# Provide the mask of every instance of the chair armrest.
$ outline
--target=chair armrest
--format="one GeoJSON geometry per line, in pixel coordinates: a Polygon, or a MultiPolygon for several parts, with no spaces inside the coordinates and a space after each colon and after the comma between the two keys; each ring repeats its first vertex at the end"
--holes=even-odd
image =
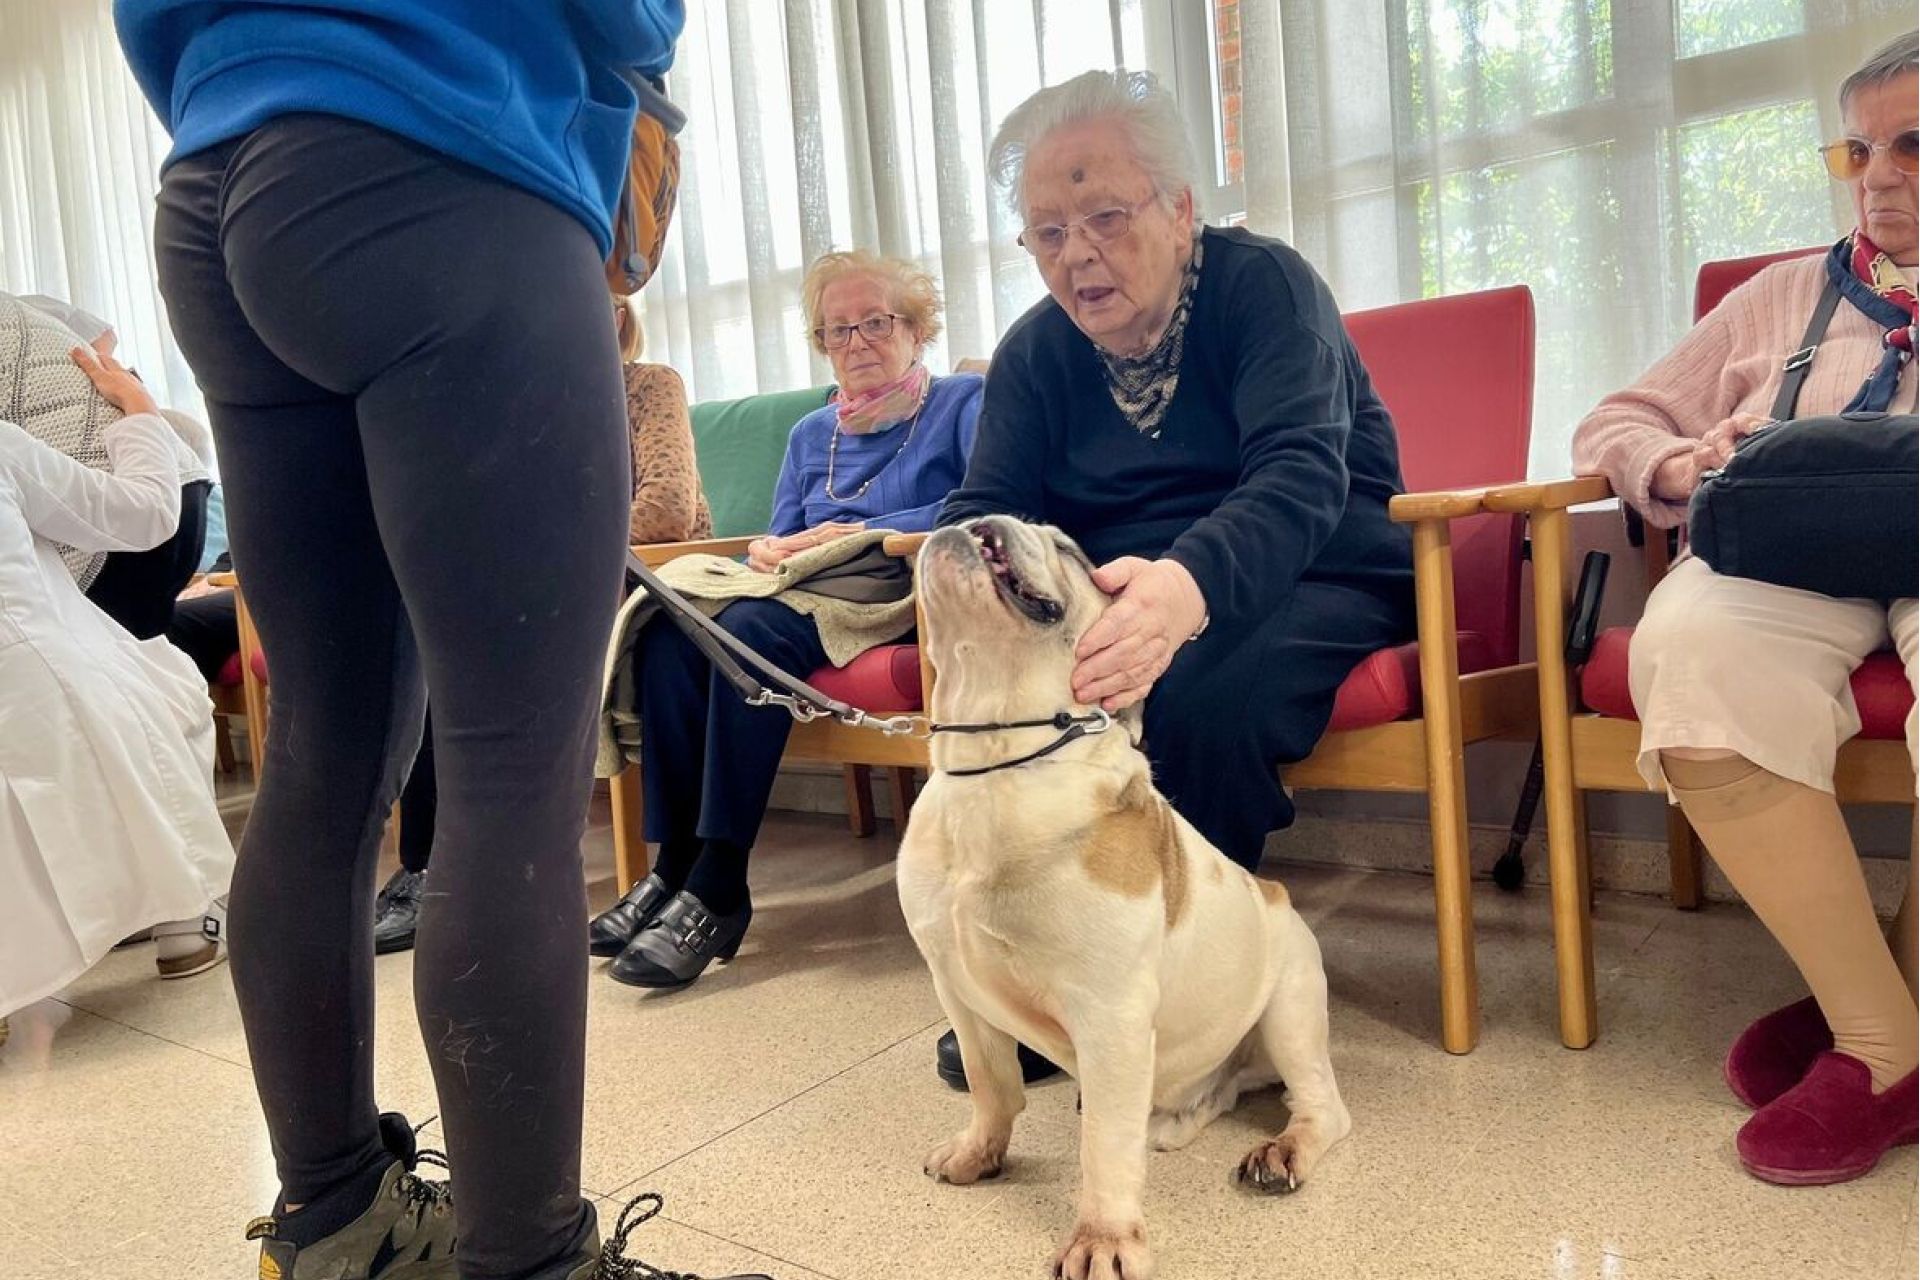
{"type": "Polygon", "coordinates": [[[231,571],[208,573],[204,579],[208,585],[215,588],[228,589],[234,589],[238,587],[238,579],[236,574],[231,571]]]}
{"type": "Polygon", "coordinates": [[[881,544],[886,555],[902,558],[910,558],[915,557],[929,535],[925,533],[910,533],[908,534],[893,534],[886,537],[881,544]]]}
{"type": "Polygon", "coordinates": [[[644,564],[650,568],[656,568],[682,556],[694,554],[706,554],[731,558],[746,555],[753,538],[720,538],[692,541],[633,545],[630,550],[644,564]]]}
{"type": "Polygon", "coordinates": [[[1608,480],[1601,476],[1586,476],[1545,482],[1501,486],[1488,491],[1485,497],[1485,508],[1490,511],[1517,513],[1562,510],[1575,506],[1605,501],[1617,497],[1608,480]]]}
{"type": "Polygon", "coordinates": [[[1458,518],[1478,514],[1484,510],[1484,496],[1496,487],[1489,485],[1452,490],[1406,493],[1391,497],[1389,504],[1389,517],[1397,523],[1414,523],[1425,520],[1458,518]]]}

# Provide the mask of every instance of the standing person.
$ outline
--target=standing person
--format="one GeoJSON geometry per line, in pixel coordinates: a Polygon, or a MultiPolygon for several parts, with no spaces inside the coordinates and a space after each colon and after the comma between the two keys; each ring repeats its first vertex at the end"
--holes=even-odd
{"type": "Polygon", "coordinates": [[[147,96],[173,133],[156,223],[161,291],[209,406],[227,486],[234,558],[272,663],[276,717],[233,888],[235,986],[282,1187],[271,1216],[256,1221],[264,1273],[282,1277],[453,1278],[465,1280],[602,1280],[630,1269],[618,1238],[601,1254],[592,1205],[579,1190],[585,1013],[584,887],[578,850],[587,804],[600,664],[621,581],[630,469],[604,263],[631,145],[638,79],[664,73],[684,17],[679,0],[355,0],[117,0],[120,38],[147,96]],[[415,967],[417,1015],[435,1075],[458,1209],[412,1173],[412,1133],[373,1100],[372,893],[380,829],[418,746],[426,701],[436,719],[439,849],[415,967]]]}

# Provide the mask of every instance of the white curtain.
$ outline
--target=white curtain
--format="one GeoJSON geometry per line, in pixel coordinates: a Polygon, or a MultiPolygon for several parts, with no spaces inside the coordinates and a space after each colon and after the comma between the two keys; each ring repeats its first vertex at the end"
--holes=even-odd
{"type": "Polygon", "coordinates": [[[1152,65],[1162,50],[1170,0],[715,0],[692,6],[668,90],[691,117],[684,135],[681,202],[662,269],[641,300],[650,358],[675,365],[698,400],[827,382],[830,369],[807,345],[798,297],[805,266],[826,250],[859,247],[915,260],[934,273],[944,289],[947,333],[928,361],[940,370],[963,358],[988,356],[999,334],[1043,293],[1027,255],[1013,241],[1019,227],[984,172],[987,146],[998,121],[1035,89],[1097,67],[1152,65]]]}
{"type": "Polygon", "coordinates": [[[1869,52],[1915,22],[1912,0],[1239,0],[1246,58],[1245,206],[1252,226],[1292,240],[1327,276],[1346,309],[1521,282],[1532,286],[1538,310],[1537,387],[1531,468],[1536,476],[1565,473],[1572,426],[1604,393],[1629,381],[1671,345],[1690,322],[1693,274],[1707,260],[1829,242],[1852,224],[1844,189],[1828,180],[1814,147],[1841,132],[1835,89],[1869,52]]]}
{"type": "Polygon", "coordinates": [[[71,302],[111,323],[120,337],[120,358],[140,373],[162,404],[201,415],[201,398],[169,328],[157,288],[152,240],[153,200],[169,142],[128,72],[113,30],[110,0],[0,0],[0,290],[17,294],[46,294],[71,302]]]}
{"type": "MultiPolygon", "coordinates": [[[[1833,90],[1864,54],[1914,21],[1912,0],[712,0],[692,5],[668,89],[687,111],[682,196],[662,270],[642,299],[649,358],[675,365],[698,400],[824,383],[830,372],[805,341],[798,289],[807,262],[829,249],[859,246],[918,260],[943,284],[948,331],[929,363],[982,355],[1043,290],[984,164],[996,123],[1032,90],[1096,67],[1148,67],[1176,88],[1202,156],[1202,210],[1291,240],[1325,273],[1346,309],[1516,282],[1532,285],[1540,311],[1534,473],[1563,472],[1572,424],[1603,393],[1635,376],[1686,327],[1694,269],[1704,260],[1830,240],[1847,224],[1844,194],[1820,169],[1813,147],[1840,130],[1833,90]]],[[[167,327],[154,283],[150,214],[165,140],[123,68],[106,0],[0,0],[0,289],[64,296],[116,324],[130,359],[169,403],[194,408],[199,398],[167,327]]]]}

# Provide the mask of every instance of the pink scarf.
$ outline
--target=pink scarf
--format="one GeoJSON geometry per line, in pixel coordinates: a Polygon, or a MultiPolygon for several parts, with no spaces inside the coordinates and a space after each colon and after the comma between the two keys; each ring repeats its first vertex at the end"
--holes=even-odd
{"type": "Polygon", "coordinates": [[[859,395],[842,397],[837,404],[837,425],[840,432],[851,435],[865,434],[885,429],[906,420],[918,412],[928,393],[932,376],[924,366],[916,361],[897,379],[859,395]]]}

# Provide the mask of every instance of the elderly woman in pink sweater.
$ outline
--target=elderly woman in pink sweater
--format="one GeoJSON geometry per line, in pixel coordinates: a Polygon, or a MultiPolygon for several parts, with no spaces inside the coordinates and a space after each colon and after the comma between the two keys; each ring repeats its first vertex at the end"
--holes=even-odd
{"type": "MultiPolygon", "coordinates": [[[[1916,602],[1840,599],[1717,574],[1699,559],[1683,559],[1654,591],[1631,651],[1631,690],[1643,724],[1640,770],[1678,802],[1713,857],[1800,969],[1813,997],[1759,1019],[1731,1048],[1724,1073],[1736,1096],[1757,1109],[1736,1143],[1744,1166],[1757,1177],[1787,1185],[1838,1182],[1867,1173],[1890,1147],[1916,1141],[1915,908],[1911,881],[1888,943],[1880,931],[1832,786],[1837,746],[1860,729],[1848,678],[1868,653],[1893,645],[1916,683],[1916,602]]],[[[1783,357],[1795,350],[1830,277],[1843,297],[1813,361],[1795,416],[1826,415],[1854,408],[1914,413],[1915,263],[1920,260],[1920,179],[1916,179],[1916,35],[1892,41],[1843,83],[1839,94],[1846,135],[1822,150],[1829,171],[1850,188],[1856,226],[1826,254],[1772,265],[1730,295],[1634,386],[1605,399],[1578,427],[1574,448],[1577,470],[1608,476],[1617,492],[1657,527],[1679,525],[1702,474],[1726,461],[1738,439],[1764,421],[1781,383],[1783,357]]],[[[1915,750],[1916,720],[1908,717],[1908,749],[1915,750]]]]}

